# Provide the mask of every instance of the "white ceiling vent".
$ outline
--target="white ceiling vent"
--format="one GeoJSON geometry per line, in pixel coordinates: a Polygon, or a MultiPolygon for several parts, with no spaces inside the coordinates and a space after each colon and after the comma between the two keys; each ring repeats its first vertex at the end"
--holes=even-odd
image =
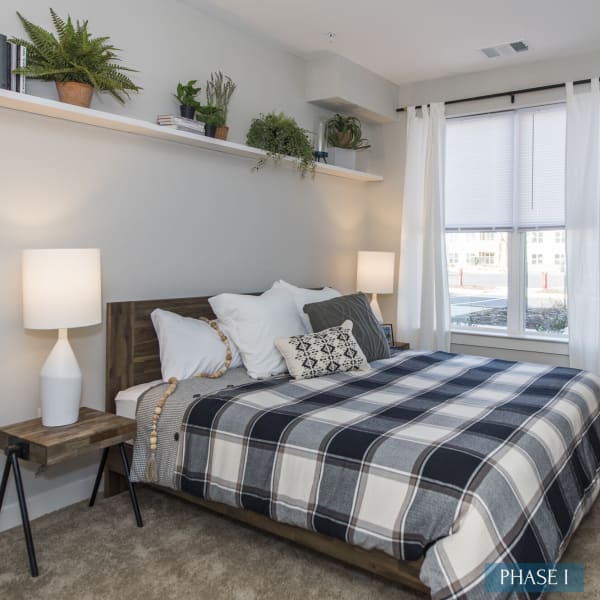
{"type": "Polygon", "coordinates": [[[518,53],[524,52],[529,50],[528,43],[522,40],[506,43],[505,43],[490,47],[482,48],[481,51],[487,58],[494,58],[502,56],[509,56],[518,53]]]}

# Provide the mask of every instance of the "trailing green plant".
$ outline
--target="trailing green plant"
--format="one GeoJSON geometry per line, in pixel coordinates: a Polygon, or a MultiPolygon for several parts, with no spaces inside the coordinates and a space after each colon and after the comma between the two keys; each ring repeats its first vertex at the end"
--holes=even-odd
{"type": "Polygon", "coordinates": [[[223,111],[219,106],[207,105],[205,106],[199,106],[196,110],[196,119],[209,125],[213,125],[216,127],[221,127],[225,126],[226,120],[223,111]]]}
{"type": "Polygon", "coordinates": [[[231,97],[236,88],[236,85],[229,76],[224,76],[222,72],[212,72],[210,78],[206,83],[205,91],[208,105],[212,106],[216,106],[222,109],[226,124],[227,120],[228,108],[231,97]]]}
{"type": "Polygon", "coordinates": [[[99,92],[107,92],[121,103],[125,103],[125,97],[129,98],[129,92],[137,92],[142,89],[131,81],[125,72],[137,72],[116,63],[121,60],[116,53],[121,50],[110,44],[108,36],[94,37],[88,32],[88,21],[75,21],[75,25],[69,15],[66,22],[50,7],[51,18],[58,36],[24,18],[18,11],[17,14],[30,40],[12,38],[9,42],[25,46],[27,53],[27,66],[15,69],[15,73],[34,79],[59,82],[76,82],[91,85],[99,92]]]}
{"type": "Polygon", "coordinates": [[[267,157],[259,160],[255,168],[257,170],[263,167],[269,158],[277,164],[283,157],[288,156],[296,159],[298,169],[303,177],[309,172],[314,173],[315,165],[312,145],[307,136],[307,131],[299,127],[295,119],[282,113],[260,114],[258,118],[252,120],[247,136],[247,145],[267,151],[267,157]]]}
{"type": "Polygon", "coordinates": [[[176,93],[174,96],[182,106],[189,106],[197,110],[200,108],[200,104],[196,99],[201,89],[200,87],[195,87],[197,80],[190,80],[186,85],[180,82],[177,84],[176,93]]]}
{"type": "Polygon", "coordinates": [[[328,145],[335,147],[356,150],[363,150],[371,147],[367,139],[362,138],[362,127],[359,119],[352,116],[344,116],[337,114],[328,121],[328,145]]]}

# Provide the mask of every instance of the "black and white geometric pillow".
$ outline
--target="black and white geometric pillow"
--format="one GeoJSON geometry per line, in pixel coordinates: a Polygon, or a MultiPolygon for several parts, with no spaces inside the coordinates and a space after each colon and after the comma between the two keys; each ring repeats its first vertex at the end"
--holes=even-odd
{"type": "Polygon", "coordinates": [[[364,354],[352,333],[353,324],[349,319],[339,326],[333,327],[320,332],[298,336],[274,338],[274,344],[284,357],[290,374],[296,379],[307,379],[327,375],[338,372],[344,372],[352,370],[369,370],[369,365],[364,354]]]}

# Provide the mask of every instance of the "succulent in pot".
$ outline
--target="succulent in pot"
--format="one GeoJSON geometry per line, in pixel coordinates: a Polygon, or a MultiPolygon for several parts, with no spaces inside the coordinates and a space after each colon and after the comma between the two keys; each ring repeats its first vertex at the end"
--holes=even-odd
{"type": "Polygon", "coordinates": [[[217,127],[216,136],[219,139],[227,139],[229,128],[227,124],[228,109],[231,97],[236,88],[236,85],[231,78],[220,71],[211,73],[210,80],[207,80],[205,89],[208,106],[215,106],[221,109],[223,114],[224,120],[223,125],[217,127]]]}
{"type": "Polygon", "coordinates": [[[142,89],[133,83],[126,73],[135,71],[119,64],[118,49],[111,44],[108,36],[94,37],[88,32],[88,20],[73,22],[69,15],[65,22],[51,7],[50,12],[56,35],[33,23],[17,12],[18,16],[30,40],[15,38],[8,40],[14,44],[22,45],[27,51],[27,65],[14,70],[14,73],[34,79],[55,82],[60,100],[64,102],[89,107],[93,92],[108,93],[122,104],[130,97],[130,92],[137,92],[142,89]]]}
{"type": "Polygon", "coordinates": [[[180,116],[186,118],[193,119],[196,112],[200,106],[199,102],[195,99],[200,92],[201,88],[196,86],[197,80],[190,80],[186,85],[180,82],[177,84],[176,93],[174,96],[180,103],[180,116]]]}
{"type": "Polygon", "coordinates": [[[362,138],[362,126],[360,120],[356,117],[337,114],[329,120],[327,124],[329,152],[330,157],[335,165],[352,169],[356,169],[356,152],[371,147],[367,139],[362,138]]]}
{"type": "Polygon", "coordinates": [[[221,108],[217,106],[209,105],[204,106],[199,106],[196,112],[196,119],[205,123],[205,135],[209,137],[216,137],[217,128],[225,126],[225,117],[221,108]]]}

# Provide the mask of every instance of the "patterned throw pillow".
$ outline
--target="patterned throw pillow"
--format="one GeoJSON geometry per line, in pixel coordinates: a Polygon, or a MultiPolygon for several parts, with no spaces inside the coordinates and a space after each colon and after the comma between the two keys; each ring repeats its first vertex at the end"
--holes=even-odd
{"type": "Polygon", "coordinates": [[[290,374],[296,379],[307,379],[339,372],[354,370],[369,371],[369,365],[364,354],[352,333],[353,324],[350,320],[346,320],[340,325],[315,333],[298,336],[274,338],[274,344],[284,357],[290,374]]]}

